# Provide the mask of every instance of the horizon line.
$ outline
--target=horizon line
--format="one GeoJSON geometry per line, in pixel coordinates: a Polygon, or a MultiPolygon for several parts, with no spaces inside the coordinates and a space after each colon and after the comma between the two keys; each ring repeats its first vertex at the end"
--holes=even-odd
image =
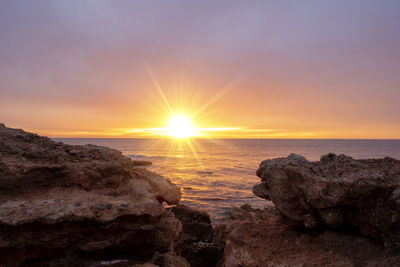
{"type": "Polygon", "coordinates": [[[166,139],[178,141],[182,141],[186,139],[191,139],[191,140],[195,139],[200,140],[212,140],[216,139],[233,140],[385,140],[400,141],[400,138],[244,138],[224,137],[220,137],[210,138],[202,137],[180,138],[158,137],[55,137],[47,136],[48,138],[53,139],[166,139]]]}

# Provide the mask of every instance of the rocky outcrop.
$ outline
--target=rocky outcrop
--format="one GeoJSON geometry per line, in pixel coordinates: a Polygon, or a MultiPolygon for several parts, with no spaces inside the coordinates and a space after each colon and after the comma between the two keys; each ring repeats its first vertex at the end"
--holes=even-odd
{"type": "Polygon", "coordinates": [[[387,256],[381,244],[363,236],[335,229],[326,229],[322,231],[318,229],[297,229],[287,225],[274,207],[270,207],[263,210],[253,209],[246,205],[240,208],[232,208],[230,217],[224,221],[216,225],[214,242],[225,246],[223,266],[232,267],[244,266],[248,267],[269,266],[391,266],[397,266],[400,261],[400,256],[387,256]]]}
{"type": "Polygon", "coordinates": [[[122,156],[120,152],[112,149],[90,145],[82,146],[74,146],[52,141],[48,138],[25,132],[21,130],[7,128],[0,123],[0,265],[12,266],[22,264],[41,265],[50,262],[55,264],[89,262],[118,259],[125,259],[131,262],[144,263],[157,254],[169,254],[160,261],[167,262],[174,260],[172,254],[180,245],[182,225],[172,212],[164,208],[163,203],[176,204],[180,201],[180,189],[161,176],[136,166],[141,164],[122,156]]]}
{"type": "Polygon", "coordinates": [[[298,225],[313,228],[320,226],[326,226],[334,228],[352,228],[364,235],[383,241],[384,246],[387,252],[394,253],[400,253],[400,161],[391,158],[359,160],[343,155],[330,154],[323,156],[319,162],[311,162],[299,155],[292,154],[286,158],[280,158],[263,161],[257,171],[257,175],[261,178],[262,184],[254,187],[252,192],[263,198],[272,200],[285,222],[294,225],[298,225]]]}

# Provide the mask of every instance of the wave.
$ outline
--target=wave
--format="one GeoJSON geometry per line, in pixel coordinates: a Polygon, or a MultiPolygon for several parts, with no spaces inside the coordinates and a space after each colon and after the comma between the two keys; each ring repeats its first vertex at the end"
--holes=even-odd
{"type": "Polygon", "coordinates": [[[228,200],[226,198],[210,197],[198,197],[195,199],[205,201],[224,201],[228,200]]]}
{"type": "Polygon", "coordinates": [[[196,171],[197,174],[208,175],[213,175],[213,172],[211,171],[196,171]]]}

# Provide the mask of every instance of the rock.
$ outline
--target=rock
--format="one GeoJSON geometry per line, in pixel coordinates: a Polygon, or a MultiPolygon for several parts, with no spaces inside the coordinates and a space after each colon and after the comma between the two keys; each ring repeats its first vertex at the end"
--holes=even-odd
{"type": "Polygon", "coordinates": [[[292,154],[286,158],[280,158],[263,161],[257,171],[257,175],[261,178],[262,184],[254,187],[255,194],[266,199],[271,199],[286,222],[295,225],[302,225],[308,228],[312,228],[323,225],[331,227],[345,227],[349,225],[359,230],[363,235],[382,240],[387,251],[391,253],[400,253],[400,161],[392,158],[357,160],[344,155],[329,154],[322,157],[319,162],[310,162],[301,156],[292,154]]]}
{"type": "Polygon", "coordinates": [[[245,206],[241,208],[232,208],[230,217],[216,226],[214,238],[214,243],[225,244],[224,259],[220,266],[244,266],[248,267],[265,266],[397,266],[400,260],[400,256],[387,256],[381,244],[366,237],[335,229],[297,229],[287,225],[274,207],[270,207],[263,210],[253,209],[245,206]]]}
{"type": "Polygon", "coordinates": [[[171,253],[166,253],[153,259],[153,261],[161,267],[189,267],[191,266],[188,261],[184,258],[175,254],[171,253]]]}
{"type": "Polygon", "coordinates": [[[209,214],[202,210],[186,206],[181,204],[171,208],[171,210],[180,221],[183,229],[182,233],[183,241],[181,246],[182,254],[190,263],[192,267],[215,266],[222,257],[222,250],[212,242],[213,230],[209,214]]]}
{"type": "Polygon", "coordinates": [[[150,263],[147,262],[143,264],[135,264],[134,267],[159,267],[159,265],[157,265],[150,263]]]}
{"type": "Polygon", "coordinates": [[[183,228],[183,232],[182,232],[184,240],[193,241],[197,242],[198,241],[210,241],[212,234],[213,228],[211,224],[211,220],[209,214],[202,210],[186,206],[186,205],[181,204],[171,208],[171,210],[175,215],[176,218],[179,219],[182,224],[183,228]]]}
{"type": "Polygon", "coordinates": [[[260,183],[262,184],[258,184],[254,186],[253,185],[252,191],[255,195],[261,198],[263,198],[267,200],[270,200],[269,194],[270,194],[269,190],[266,187],[264,183],[260,183]]]}
{"type": "Polygon", "coordinates": [[[152,165],[152,162],[150,161],[134,160],[132,161],[135,166],[145,166],[152,165]]]}
{"type": "Polygon", "coordinates": [[[78,262],[82,259],[93,260],[107,260],[131,258],[140,259],[143,263],[157,252],[162,253],[173,252],[180,245],[182,226],[173,213],[165,209],[162,203],[177,204],[180,199],[180,189],[161,176],[141,168],[135,167],[137,164],[117,151],[112,149],[90,145],[82,146],[74,146],[52,141],[48,138],[0,125],[0,265],[14,266],[29,262],[33,262],[44,265],[48,262],[62,262],[64,258],[72,262],[78,262]]]}

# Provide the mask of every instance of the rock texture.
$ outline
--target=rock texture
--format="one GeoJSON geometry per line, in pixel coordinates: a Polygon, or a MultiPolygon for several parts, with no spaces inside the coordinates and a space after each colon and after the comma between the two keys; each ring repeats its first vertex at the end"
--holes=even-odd
{"type": "Polygon", "coordinates": [[[174,207],[171,210],[180,221],[183,227],[182,236],[181,255],[188,259],[192,267],[215,266],[222,257],[223,251],[220,246],[216,246],[213,242],[213,234],[214,230],[211,224],[210,216],[205,211],[193,208],[190,208],[182,204],[174,207]]]}
{"type": "Polygon", "coordinates": [[[254,187],[253,192],[262,198],[271,199],[286,222],[295,225],[302,225],[308,228],[314,228],[322,225],[335,228],[342,227],[355,228],[363,235],[382,240],[387,252],[394,253],[400,253],[400,161],[390,158],[379,159],[357,160],[344,155],[329,154],[321,157],[320,162],[310,162],[300,155],[293,154],[285,158],[280,158],[263,161],[257,171],[257,175],[261,178],[262,184],[254,187]]]}
{"type": "Polygon", "coordinates": [[[368,266],[399,266],[400,256],[386,256],[382,244],[365,237],[336,229],[327,230],[309,229],[296,229],[284,223],[278,211],[273,206],[263,210],[253,209],[247,205],[240,208],[233,208],[228,219],[216,225],[214,237],[214,243],[225,246],[223,266],[230,267],[247,266],[245,267],[274,266],[368,266]]]}
{"type": "Polygon", "coordinates": [[[165,254],[158,256],[153,257],[153,260],[151,260],[157,264],[157,266],[166,267],[189,267],[191,266],[189,262],[183,257],[177,255],[173,253],[165,253],[165,254]]]}
{"type": "MultiPolygon", "coordinates": [[[[23,264],[40,265],[47,262],[62,263],[63,260],[78,263],[81,259],[104,260],[134,258],[139,263],[151,259],[156,252],[161,254],[172,252],[180,245],[182,225],[172,212],[166,210],[162,203],[177,204],[180,199],[180,189],[163,177],[136,166],[141,164],[122,156],[120,152],[112,149],[90,145],[82,146],[74,146],[52,141],[50,139],[16,129],[7,128],[0,123],[0,265],[13,266],[23,264]]],[[[173,256],[165,258],[164,263],[172,260],[173,256]]]]}

